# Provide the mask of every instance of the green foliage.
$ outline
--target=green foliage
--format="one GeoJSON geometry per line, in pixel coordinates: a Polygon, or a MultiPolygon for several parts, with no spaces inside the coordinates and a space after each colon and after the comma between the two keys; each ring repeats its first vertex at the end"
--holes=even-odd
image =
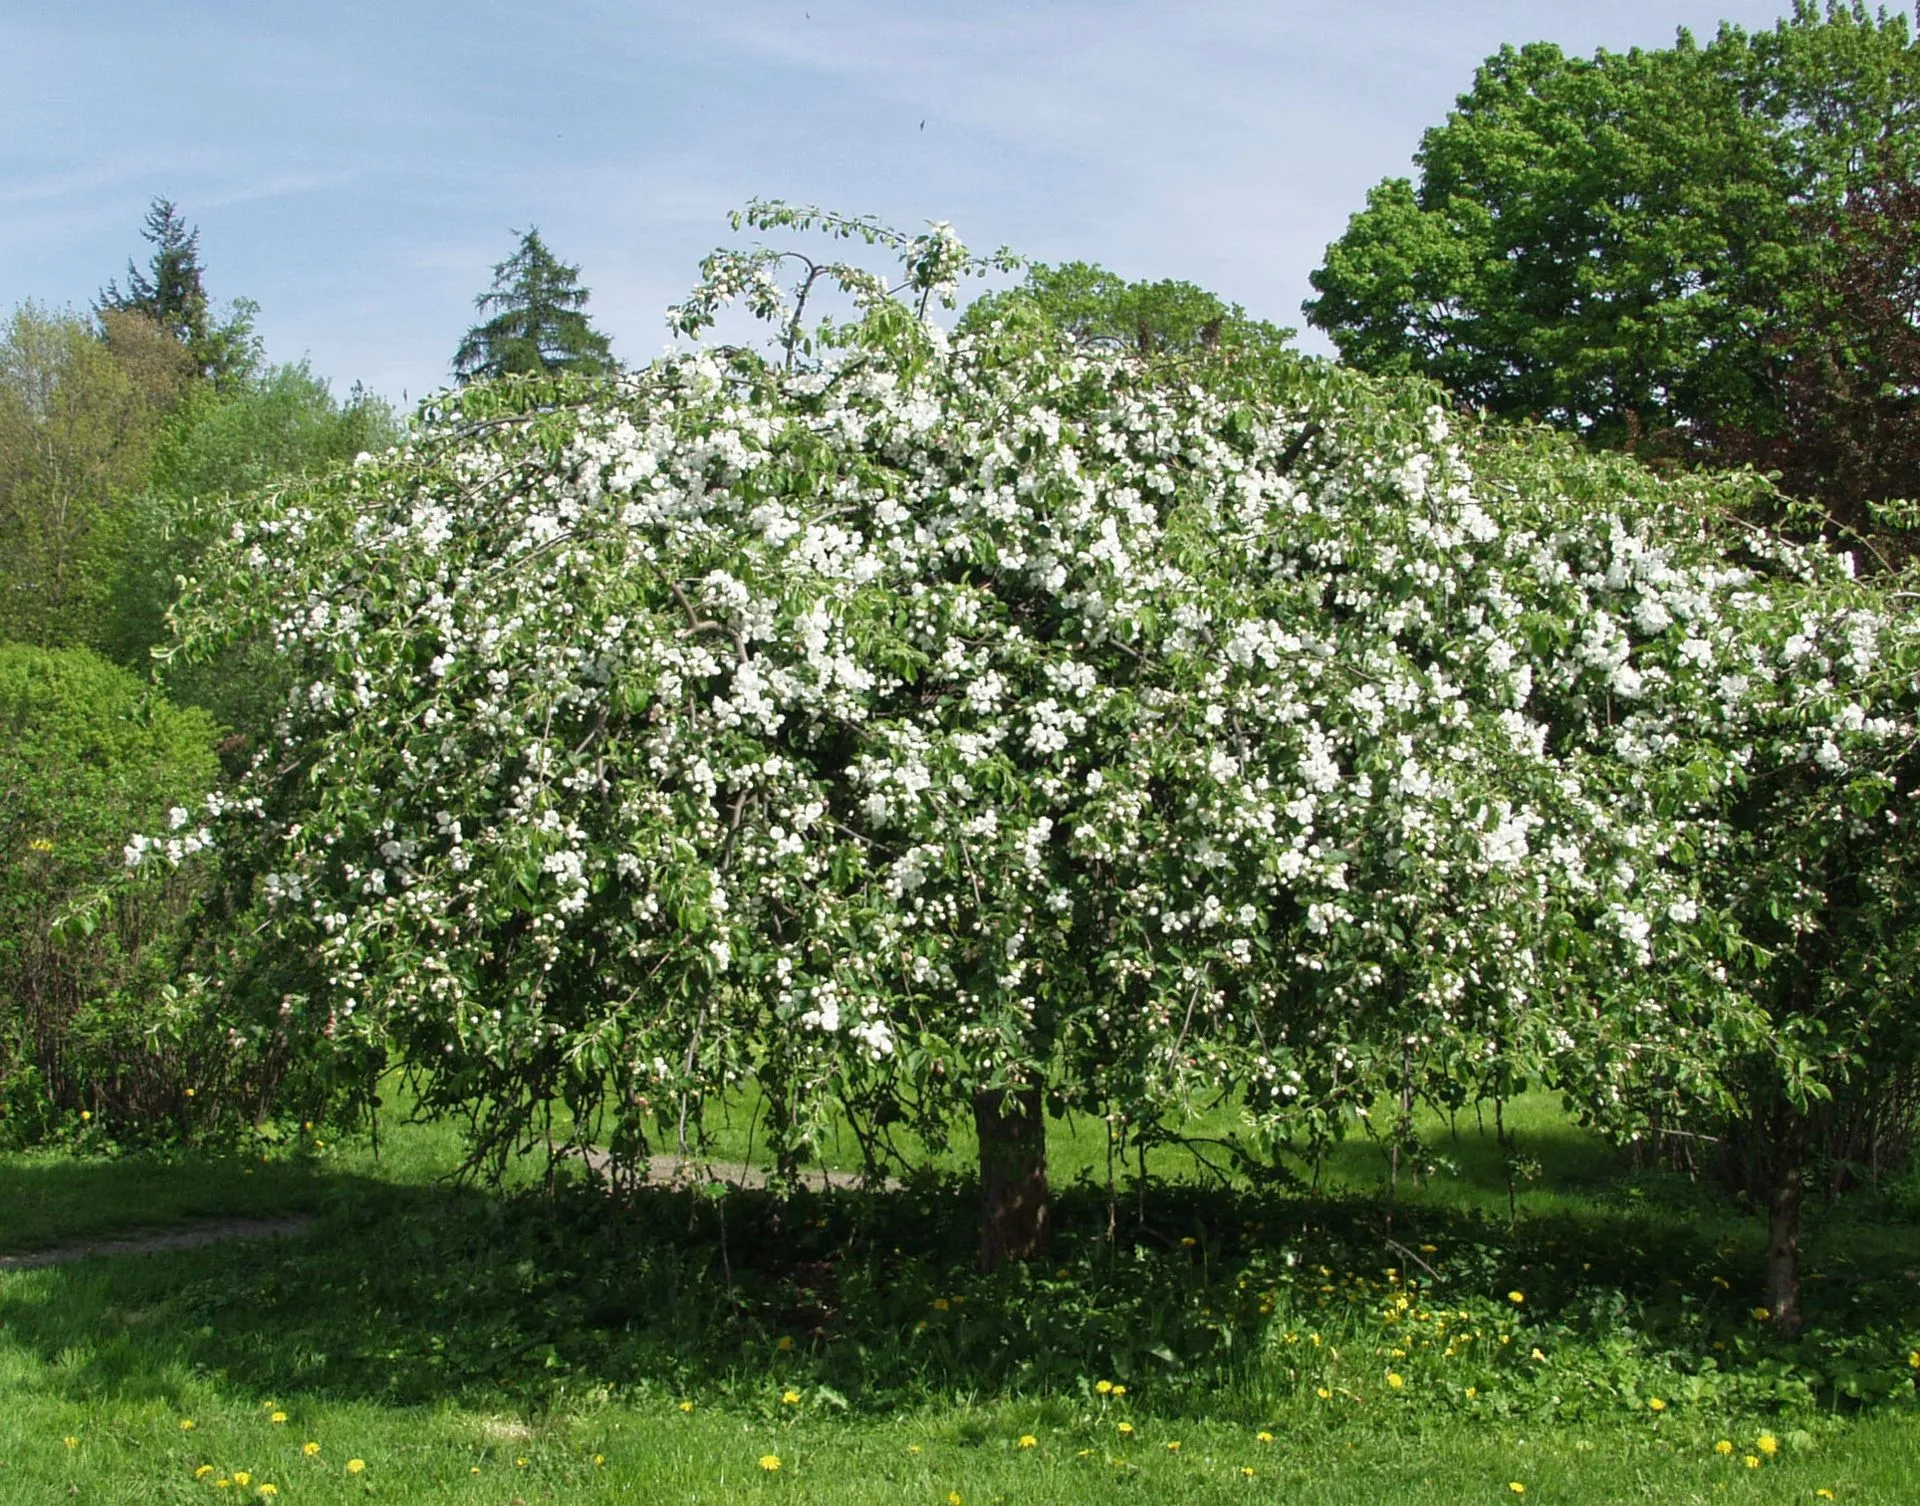
{"type": "Polygon", "coordinates": [[[461,382],[512,375],[549,375],[562,372],[592,376],[615,369],[608,338],[592,328],[584,311],[590,292],[578,282],[580,267],[560,262],[543,243],[536,228],[528,230],[514,254],[494,268],[494,287],[476,298],[478,311],[493,316],[467,332],[453,358],[453,372],[461,382]]]}
{"type": "Polygon", "coordinates": [[[188,358],[173,339],[140,315],[107,313],[102,336],[81,318],[25,304],[15,310],[0,340],[0,639],[55,645],[89,642],[111,602],[113,579],[133,522],[128,498],[137,490],[166,415],[187,390],[188,358]]]}
{"type": "Polygon", "coordinates": [[[157,196],[150,206],[143,235],[154,248],[148,270],[143,272],[130,259],[126,292],[110,282],[97,299],[98,311],[138,314],[165,330],[187,351],[199,376],[223,387],[246,379],[258,366],[260,351],[252,326],[258,307],[248,300],[236,300],[224,320],[216,321],[211,311],[199,257],[198,228],[189,229],[172,201],[157,196]]]}
{"type": "Polygon", "coordinates": [[[82,1113],[136,1135],[178,1132],[214,1111],[216,1096],[190,1104],[187,1089],[214,1090],[247,1064],[172,983],[198,881],[190,869],[118,887],[110,899],[97,893],[124,868],[123,847],[135,829],[169,829],[180,848],[200,847],[198,804],[217,776],[212,723],[202,712],[172,708],[123,671],[78,648],[49,651],[0,645],[0,1141],[29,1142],[82,1113]]]}
{"type": "MultiPolygon", "coordinates": [[[[278,480],[319,474],[350,462],[359,454],[384,450],[401,440],[402,428],[388,404],[358,387],[342,402],[304,362],[273,367],[225,389],[201,383],[170,417],[156,438],[146,472],[146,487],[127,504],[123,535],[91,641],[116,662],[144,671],[150,650],[165,637],[165,617],[183,576],[189,575],[227,503],[278,480]]],[[[174,684],[175,695],[210,708],[225,725],[244,728],[261,725],[267,661],[248,666],[230,662],[174,684]]]]}
{"type": "Polygon", "coordinates": [[[1275,354],[1285,349],[1295,332],[1246,317],[1243,310],[1190,283],[1172,280],[1129,282],[1097,265],[1074,261],[1056,267],[1030,264],[1025,282],[1017,288],[979,298],[968,306],[957,329],[962,334],[986,330],[992,322],[1031,318],[1088,347],[1129,352],[1137,356],[1186,355],[1218,351],[1275,354]]]}
{"type": "Polygon", "coordinates": [[[1778,415],[1762,331],[1818,317],[1804,296],[1821,249],[1796,211],[1808,202],[1834,206],[1878,170],[1908,177],[1920,162],[1920,136],[1911,125],[1920,95],[1920,59],[1905,17],[1803,0],[1774,30],[1749,34],[1727,25],[1703,48],[1685,34],[1668,50],[1569,59],[1549,43],[1503,49],[1483,65],[1453,114],[1421,139],[1418,184],[1395,178],[1377,185],[1312,280],[1320,295],[1306,306],[1311,322],[1332,334],[1345,360],[1369,371],[1418,372],[1444,381],[1468,403],[1503,416],[1542,418],[1608,443],[1635,443],[1662,432],[1684,447],[1700,422],[1771,430],[1778,415]]]}

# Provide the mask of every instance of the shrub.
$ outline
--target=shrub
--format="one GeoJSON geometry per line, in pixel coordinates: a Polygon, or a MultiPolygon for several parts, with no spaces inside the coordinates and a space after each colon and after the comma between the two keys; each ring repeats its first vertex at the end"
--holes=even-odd
{"type": "Polygon", "coordinates": [[[198,885],[192,864],[116,888],[74,925],[61,918],[125,866],[122,847],[133,830],[178,828],[182,851],[198,845],[189,813],[217,777],[213,724],[203,711],[178,709],[148,693],[134,677],[83,649],[48,650],[0,645],[0,1029],[0,1142],[31,1143],[83,1111],[91,1122],[142,1135],[188,1124],[193,1100],[218,1074],[223,1048],[198,1028],[197,1012],[172,982],[198,885]]]}

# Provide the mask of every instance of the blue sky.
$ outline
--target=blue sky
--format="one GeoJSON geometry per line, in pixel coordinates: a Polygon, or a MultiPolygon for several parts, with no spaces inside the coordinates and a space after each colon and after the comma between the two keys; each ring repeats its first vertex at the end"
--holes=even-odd
{"type": "Polygon", "coordinates": [[[167,194],[198,227],[212,295],[253,297],[270,358],[306,358],[340,390],[356,378],[395,400],[440,386],[477,294],[529,224],[584,273],[594,318],[626,360],[646,360],[664,341],[662,310],[692,283],[700,256],[730,237],[723,216],[757,194],[873,214],[908,229],[944,217],[978,250],[1005,243],[1038,260],[1094,259],[1130,277],[1185,277],[1279,323],[1298,326],[1309,274],[1376,180],[1407,171],[1422,128],[1441,120],[1479,60],[1503,43],[1548,39],[1573,52],[1669,44],[1681,24],[1705,38],[1721,20],[1765,28],[1792,9],[1787,0],[1237,0],[685,0],[482,1],[11,0],[0,12],[0,310],[24,299],[81,306],[146,248],[137,232],[150,197],[167,194]]]}

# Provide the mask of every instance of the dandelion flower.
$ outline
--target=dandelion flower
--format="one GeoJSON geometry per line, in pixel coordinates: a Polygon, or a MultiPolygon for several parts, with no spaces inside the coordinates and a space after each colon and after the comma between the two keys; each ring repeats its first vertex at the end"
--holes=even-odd
{"type": "Polygon", "coordinates": [[[1031,1434],[1023,1434],[1018,1438],[1017,1447],[1021,1449],[1029,1449],[1037,1446],[1037,1438],[1031,1434]]]}
{"type": "Polygon", "coordinates": [[[1769,1321],[1772,1315],[1769,1308],[1762,1306],[1758,1306],[1751,1309],[1751,1315],[1754,1320],[1762,1322],[1769,1321]]]}
{"type": "Polygon", "coordinates": [[[1756,1455],[1750,1454],[1745,1456],[1743,1461],[1746,1467],[1750,1469],[1759,1469],[1762,1460],[1756,1455]]]}
{"type": "Polygon", "coordinates": [[[348,1460],[345,1466],[346,1472],[350,1475],[358,1475],[366,1469],[365,1460],[355,1457],[348,1460]]]}
{"type": "Polygon", "coordinates": [[[1515,1304],[1523,1304],[1525,1301],[1524,1293],[1518,1290],[1514,1290],[1507,1293],[1509,1301],[1515,1304]]]}
{"type": "Polygon", "coordinates": [[[193,1419],[189,1418],[182,1418],[179,1422],[179,1429],[184,1432],[189,1432],[194,1430],[196,1425],[193,1419]]]}
{"type": "Polygon", "coordinates": [[[1183,1248],[1190,1249],[1197,1247],[1197,1240],[1191,1236],[1184,1236],[1180,1242],[1183,1248]]]}
{"type": "Polygon", "coordinates": [[[919,1455],[922,1451],[922,1446],[915,1444],[909,1444],[906,1451],[911,1455],[919,1455]]]}
{"type": "Polygon", "coordinates": [[[765,1454],[758,1459],[759,1467],[764,1471],[770,1473],[777,1472],[781,1467],[781,1460],[776,1454],[765,1454]]]}
{"type": "Polygon", "coordinates": [[[957,1491],[950,1491],[947,1498],[948,1506],[963,1506],[963,1496],[957,1491]]]}
{"type": "Polygon", "coordinates": [[[1167,1441],[1165,1445],[1166,1450],[1171,1453],[1178,1453],[1182,1446],[1179,1440],[1167,1441]]]}
{"type": "Polygon", "coordinates": [[[1115,1384],[1111,1389],[1111,1395],[1116,1398],[1122,1397],[1127,1394],[1127,1387],[1122,1384],[1115,1384]]]}
{"type": "Polygon", "coordinates": [[[682,1400],[678,1405],[678,1410],[684,1414],[690,1414],[694,1409],[694,1403],[690,1400],[682,1400]]]}
{"type": "Polygon", "coordinates": [[[783,1335],[778,1340],[776,1346],[777,1350],[784,1353],[791,1352],[793,1345],[793,1341],[791,1336],[783,1335]]]}
{"type": "Polygon", "coordinates": [[[1523,1482],[1515,1481],[1510,1481],[1508,1487],[1509,1491],[1516,1495],[1524,1495],[1526,1492],[1526,1487],[1523,1482]]]}
{"type": "Polygon", "coordinates": [[[258,1498],[266,1499],[276,1497],[279,1493],[277,1487],[269,1482],[260,1484],[257,1491],[258,1498]]]}
{"type": "Polygon", "coordinates": [[[251,1476],[248,1471],[237,1470],[232,1473],[233,1484],[243,1489],[251,1483],[251,1476]]]}
{"type": "Polygon", "coordinates": [[[1327,1388],[1323,1386],[1316,1388],[1316,1396],[1322,1400],[1330,1400],[1332,1392],[1327,1388]]]}
{"type": "Polygon", "coordinates": [[[1406,1383],[1403,1376],[1394,1372],[1389,1372],[1386,1376],[1386,1381],[1389,1387],[1396,1390],[1402,1389],[1406,1383]]]}
{"type": "Polygon", "coordinates": [[[1274,1436],[1271,1432],[1262,1430],[1256,1434],[1256,1441],[1261,1444],[1266,1445],[1271,1445],[1274,1441],[1274,1436]]]}
{"type": "Polygon", "coordinates": [[[1825,1487],[1816,1489],[1815,1494],[1816,1498],[1826,1500],[1836,1500],[1835,1493],[1830,1489],[1825,1487]]]}
{"type": "Polygon", "coordinates": [[[194,1472],[193,1476],[196,1480],[203,1479],[214,1472],[213,1466],[206,1464],[201,1464],[194,1472]]]}
{"type": "Polygon", "coordinates": [[[1537,1362],[1544,1362],[1546,1357],[1541,1349],[1534,1347],[1530,1353],[1530,1359],[1537,1362]]]}
{"type": "Polygon", "coordinates": [[[1127,1421],[1121,1421],[1117,1426],[1117,1431],[1124,1436],[1129,1436],[1133,1434],[1135,1430],[1133,1424],[1127,1421]]]}
{"type": "Polygon", "coordinates": [[[70,1450],[77,1449],[79,1439],[73,1435],[68,1435],[63,1438],[64,1445],[70,1450]]]}
{"type": "Polygon", "coordinates": [[[593,1457],[593,1462],[596,1467],[603,1467],[605,1463],[605,1455],[597,1452],[593,1457]]]}
{"type": "Polygon", "coordinates": [[[315,1441],[309,1441],[303,1444],[302,1449],[303,1454],[307,1457],[313,1457],[320,1453],[320,1445],[315,1441]]]}
{"type": "Polygon", "coordinates": [[[1103,1379],[1095,1383],[1094,1389],[1096,1393],[1104,1396],[1110,1393],[1113,1389],[1112,1382],[1103,1379]]]}
{"type": "Polygon", "coordinates": [[[798,1405],[801,1399],[800,1394],[795,1390],[790,1388],[783,1391],[781,1401],[783,1405],[798,1405]]]}
{"type": "Polygon", "coordinates": [[[284,1425],[287,1420],[287,1414],[283,1411],[274,1411],[269,1418],[270,1423],[274,1425],[284,1425]]]}
{"type": "Polygon", "coordinates": [[[1730,1440],[1723,1439],[1715,1442],[1714,1449],[1716,1453],[1723,1456],[1730,1455],[1733,1451],[1733,1446],[1730,1440]]]}
{"type": "Polygon", "coordinates": [[[1665,1410],[1667,1404],[1663,1398],[1655,1396],[1648,1398],[1647,1405],[1650,1410],[1657,1413],[1665,1410]]]}
{"type": "Polygon", "coordinates": [[[1774,1456],[1778,1451],[1780,1445],[1778,1439],[1772,1434],[1762,1434],[1756,1439],[1755,1446],[1758,1452],[1768,1457],[1774,1456]]]}
{"type": "Polygon", "coordinates": [[[1477,1387],[1471,1386],[1467,1386],[1464,1392],[1465,1397],[1470,1400],[1476,1398],[1478,1394],[1477,1387]]]}

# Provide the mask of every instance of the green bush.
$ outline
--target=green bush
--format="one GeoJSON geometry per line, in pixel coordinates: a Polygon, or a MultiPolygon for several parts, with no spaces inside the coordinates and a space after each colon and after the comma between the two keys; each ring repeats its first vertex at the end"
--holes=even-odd
{"type": "Polygon", "coordinates": [[[129,674],[86,650],[0,645],[0,1143],[27,1143],[80,1123],[92,1135],[149,1138],[187,1131],[226,1098],[217,1090],[233,1051],[174,977],[196,906],[197,881],[192,863],[137,882],[119,882],[130,834],[177,828],[183,842],[197,829],[202,798],[217,777],[213,722],[203,711],[171,707],[129,674]],[[84,919],[60,923],[78,909],[84,919]]]}

